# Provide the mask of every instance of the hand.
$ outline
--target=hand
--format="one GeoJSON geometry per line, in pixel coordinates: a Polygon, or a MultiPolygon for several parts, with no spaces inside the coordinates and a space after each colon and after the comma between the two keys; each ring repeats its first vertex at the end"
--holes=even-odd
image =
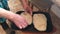
{"type": "Polygon", "coordinates": [[[29,7],[24,7],[25,11],[26,12],[28,12],[31,16],[32,14],[32,9],[29,7]]]}
{"type": "Polygon", "coordinates": [[[10,11],[8,11],[4,9],[0,8],[0,16],[3,17],[4,17],[14,22],[14,25],[15,23],[17,27],[21,29],[27,27],[28,25],[28,24],[24,17],[21,16],[10,11]]]}
{"type": "Polygon", "coordinates": [[[22,0],[23,6],[25,10],[25,12],[27,12],[32,15],[32,10],[30,6],[28,4],[28,0],[22,0]]]}
{"type": "Polygon", "coordinates": [[[17,14],[16,14],[13,16],[11,15],[13,18],[9,20],[13,21],[16,26],[21,29],[27,27],[28,25],[28,24],[24,17],[21,16],[17,14]]]}

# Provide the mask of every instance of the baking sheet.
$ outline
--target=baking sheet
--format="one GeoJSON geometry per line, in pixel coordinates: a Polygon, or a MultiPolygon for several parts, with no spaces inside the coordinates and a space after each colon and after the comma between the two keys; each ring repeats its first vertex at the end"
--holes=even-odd
{"type": "MultiPolygon", "coordinates": [[[[33,13],[32,17],[34,14],[44,14],[47,18],[47,30],[43,32],[51,32],[53,29],[53,27],[50,15],[48,15],[50,14],[45,12],[41,12],[37,11],[39,12],[33,12],[33,13]]],[[[17,27],[16,26],[14,23],[11,23],[11,28],[15,30],[27,31],[36,32],[41,32],[37,30],[34,28],[34,27],[33,23],[24,29],[20,29],[17,27]]],[[[17,12],[17,14],[20,14],[25,11],[19,11],[21,12],[17,12]]]]}

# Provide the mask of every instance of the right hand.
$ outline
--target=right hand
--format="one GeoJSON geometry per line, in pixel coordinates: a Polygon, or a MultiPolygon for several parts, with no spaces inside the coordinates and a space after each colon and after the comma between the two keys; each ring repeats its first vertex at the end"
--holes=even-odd
{"type": "Polygon", "coordinates": [[[30,6],[28,4],[28,0],[22,0],[23,6],[25,10],[25,12],[27,12],[32,15],[32,10],[30,6]]]}

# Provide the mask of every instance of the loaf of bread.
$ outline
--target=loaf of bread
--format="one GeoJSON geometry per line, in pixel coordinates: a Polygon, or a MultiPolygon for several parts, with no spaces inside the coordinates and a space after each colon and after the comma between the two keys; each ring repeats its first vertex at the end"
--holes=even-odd
{"type": "Polygon", "coordinates": [[[24,17],[25,17],[29,25],[32,23],[32,17],[29,13],[25,12],[24,12],[20,14],[24,17]]]}
{"type": "Polygon", "coordinates": [[[33,23],[35,28],[39,31],[46,31],[47,27],[47,19],[45,15],[43,14],[34,14],[33,17],[33,23]]]}

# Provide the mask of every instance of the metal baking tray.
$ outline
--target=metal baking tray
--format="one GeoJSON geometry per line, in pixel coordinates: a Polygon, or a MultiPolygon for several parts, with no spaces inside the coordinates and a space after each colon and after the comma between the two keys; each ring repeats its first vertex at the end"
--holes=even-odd
{"type": "MultiPolygon", "coordinates": [[[[33,12],[32,18],[34,14],[44,14],[47,18],[47,30],[43,32],[51,32],[53,29],[53,24],[52,23],[50,14],[45,12],[33,12]]],[[[41,32],[37,30],[34,28],[34,27],[33,23],[25,28],[26,29],[20,29],[17,27],[16,26],[14,23],[11,23],[11,28],[15,30],[27,31],[36,32],[41,32]]],[[[20,11],[18,12],[16,13],[18,14],[20,14],[25,11],[20,11]]]]}

